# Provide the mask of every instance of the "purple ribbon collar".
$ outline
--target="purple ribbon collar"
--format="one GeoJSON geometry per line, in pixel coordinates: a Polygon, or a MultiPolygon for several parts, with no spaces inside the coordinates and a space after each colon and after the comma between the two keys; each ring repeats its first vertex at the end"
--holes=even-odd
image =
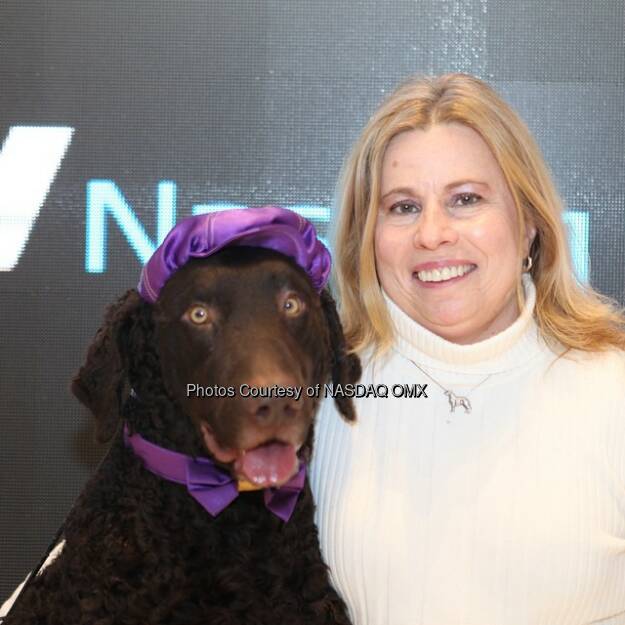
{"type": "MultiPolygon", "coordinates": [[[[143,462],[146,469],[164,479],[185,485],[189,493],[211,516],[215,517],[239,496],[237,481],[226,471],[215,464],[211,459],[200,457],[196,458],[160,447],[146,440],[137,433],[130,434],[127,425],[124,425],[124,441],[143,462]]],[[[302,463],[297,474],[281,487],[264,489],[265,506],[274,514],[286,522],[290,519],[295,507],[299,494],[304,487],[306,471],[306,465],[302,463]]]]}

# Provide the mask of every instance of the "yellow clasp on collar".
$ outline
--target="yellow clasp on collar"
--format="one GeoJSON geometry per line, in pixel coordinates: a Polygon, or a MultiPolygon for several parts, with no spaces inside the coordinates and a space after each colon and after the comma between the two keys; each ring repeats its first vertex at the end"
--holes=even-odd
{"type": "Polygon", "coordinates": [[[241,492],[252,491],[257,490],[261,490],[265,488],[265,486],[258,485],[251,482],[243,479],[238,481],[237,486],[238,491],[241,492]]]}

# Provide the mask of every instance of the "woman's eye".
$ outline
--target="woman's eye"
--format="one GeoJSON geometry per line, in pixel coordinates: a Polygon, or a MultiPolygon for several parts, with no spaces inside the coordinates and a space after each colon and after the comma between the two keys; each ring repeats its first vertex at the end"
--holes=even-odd
{"type": "Polygon", "coordinates": [[[200,325],[208,322],[210,317],[209,312],[206,307],[197,305],[190,308],[188,312],[189,319],[195,324],[200,325]]]}
{"type": "Polygon", "coordinates": [[[478,194],[472,193],[463,193],[455,196],[453,201],[453,205],[458,206],[468,206],[478,203],[482,198],[478,194]]]}
{"type": "Polygon", "coordinates": [[[402,201],[396,203],[391,206],[390,211],[392,213],[403,215],[404,214],[409,214],[418,212],[419,209],[417,205],[411,202],[402,201]]]}
{"type": "Polygon", "coordinates": [[[285,297],[282,302],[282,309],[286,316],[290,317],[294,317],[300,315],[304,308],[304,303],[297,295],[292,294],[285,297]]]}

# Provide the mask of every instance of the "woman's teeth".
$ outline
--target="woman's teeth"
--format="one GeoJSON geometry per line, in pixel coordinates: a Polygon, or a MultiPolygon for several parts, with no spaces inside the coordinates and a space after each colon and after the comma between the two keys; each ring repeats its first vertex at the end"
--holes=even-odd
{"type": "Polygon", "coordinates": [[[473,269],[476,265],[466,264],[468,265],[451,266],[440,269],[435,269],[427,271],[421,271],[417,272],[418,279],[424,282],[436,282],[445,281],[453,278],[460,277],[464,275],[473,269]]]}

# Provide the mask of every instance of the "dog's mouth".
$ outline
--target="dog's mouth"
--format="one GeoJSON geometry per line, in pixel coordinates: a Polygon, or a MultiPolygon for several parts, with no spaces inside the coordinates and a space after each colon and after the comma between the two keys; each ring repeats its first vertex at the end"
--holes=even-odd
{"type": "Polygon", "coordinates": [[[299,471],[299,462],[298,453],[303,443],[292,440],[274,438],[250,441],[242,449],[225,447],[219,444],[213,432],[209,426],[203,423],[201,427],[206,447],[219,462],[230,465],[233,475],[240,481],[246,481],[260,488],[265,487],[278,487],[289,481],[299,471]]]}
{"type": "Polygon", "coordinates": [[[235,473],[253,484],[260,486],[278,486],[287,482],[297,471],[299,467],[299,461],[297,457],[297,450],[294,445],[280,441],[269,441],[251,449],[243,450],[235,461],[233,467],[235,473]]]}

